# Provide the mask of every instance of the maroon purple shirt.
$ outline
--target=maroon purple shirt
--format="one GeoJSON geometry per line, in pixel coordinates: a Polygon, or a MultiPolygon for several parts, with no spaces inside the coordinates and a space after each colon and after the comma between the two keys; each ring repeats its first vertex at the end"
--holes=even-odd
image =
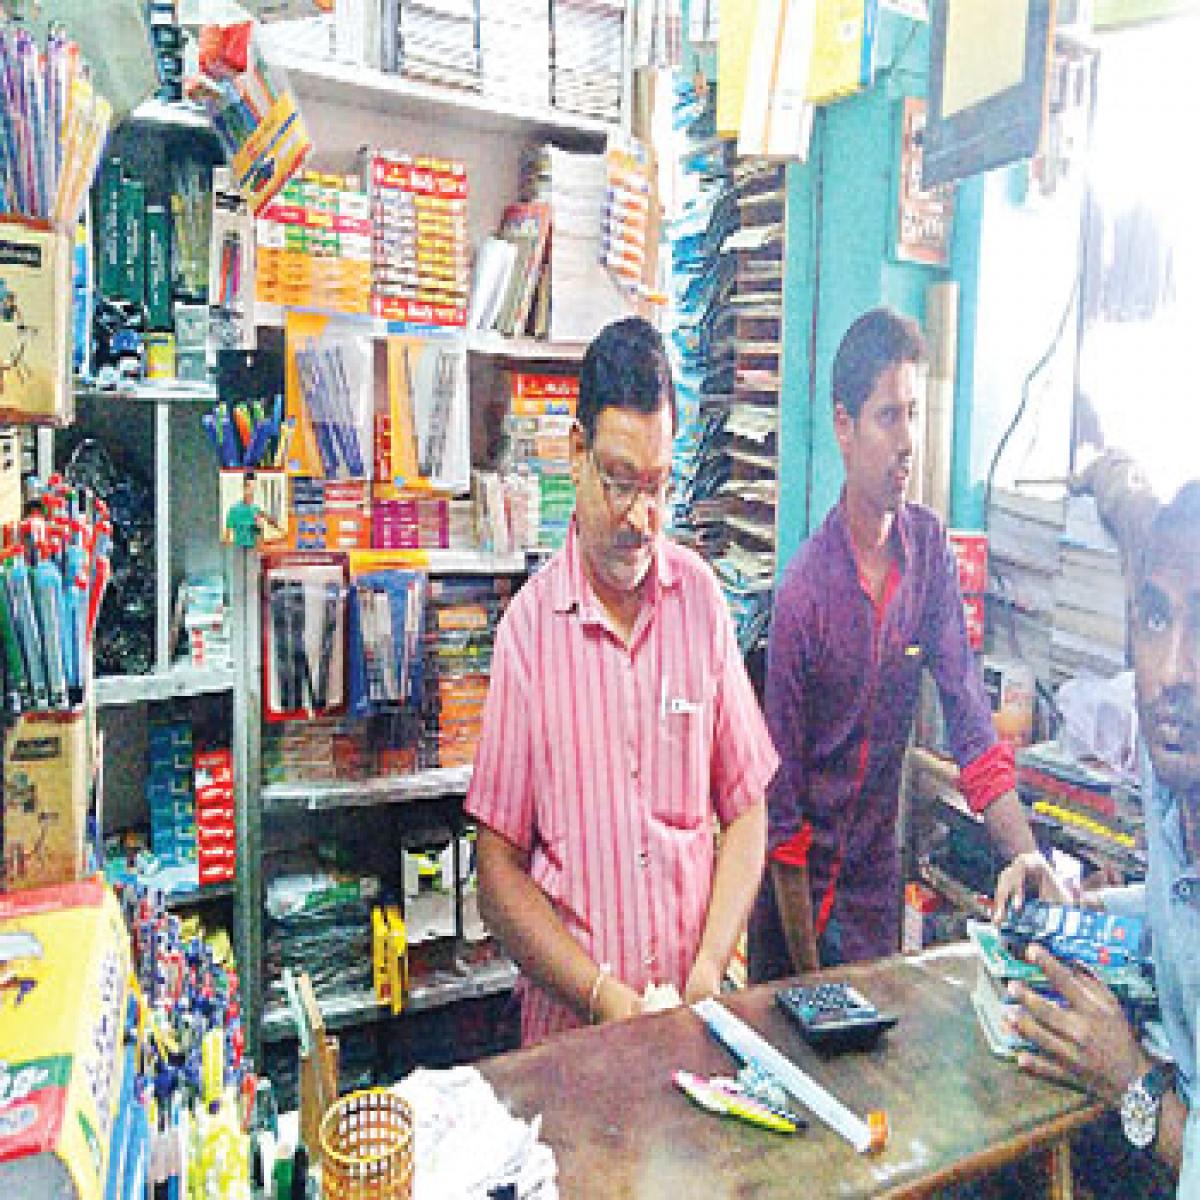
{"type": "Polygon", "coordinates": [[[768,791],[770,850],[793,840],[806,820],[812,824],[812,843],[808,858],[815,916],[821,908],[841,853],[833,911],[840,928],[842,957],[850,962],[896,951],[899,915],[899,865],[896,844],[899,786],[904,752],[916,706],[921,668],[929,669],[940,691],[949,749],[961,767],[973,762],[997,742],[980,672],[968,643],[955,559],[940,521],[928,508],[903,505],[895,523],[900,555],[900,579],[881,613],[863,587],[851,545],[843,498],[790,562],[777,589],[769,646],[765,704],[767,723],[782,763],[768,791]]]}

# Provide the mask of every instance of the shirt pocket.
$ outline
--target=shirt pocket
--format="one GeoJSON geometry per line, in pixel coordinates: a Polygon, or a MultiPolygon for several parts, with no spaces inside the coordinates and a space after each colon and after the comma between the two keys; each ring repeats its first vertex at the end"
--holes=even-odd
{"type": "Polygon", "coordinates": [[[715,714],[715,698],[713,685],[681,674],[675,682],[664,676],[655,731],[659,744],[652,752],[658,766],[652,777],[650,804],[652,816],[663,825],[691,830],[701,826],[711,813],[711,767],[715,714]]]}

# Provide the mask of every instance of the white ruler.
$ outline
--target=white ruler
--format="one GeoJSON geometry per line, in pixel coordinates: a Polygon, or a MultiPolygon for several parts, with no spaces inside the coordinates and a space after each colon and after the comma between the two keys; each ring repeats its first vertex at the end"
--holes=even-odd
{"type": "Polygon", "coordinates": [[[881,1114],[871,1114],[870,1123],[861,1119],[754,1031],[715,1000],[710,998],[693,1004],[692,1009],[705,1023],[713,1035],[742,1063],[751,1064],[770,1075],[809,1111],[847,1140],[859,1154],[881,1148],[886,1138],[886,1118],[881,1114]]]}

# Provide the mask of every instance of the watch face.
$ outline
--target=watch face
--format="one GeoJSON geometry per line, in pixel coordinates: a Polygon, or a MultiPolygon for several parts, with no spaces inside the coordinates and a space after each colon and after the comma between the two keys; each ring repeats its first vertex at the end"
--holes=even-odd
{"type": "Polygon", "coordinates": [[[1123,1131],[1128,1141],[1137,1149],[1145,1149],[1153,1143],[1157,1129],[1159,1107],[1161,1100],[1147,1089],[1142,1079],[1137,1079],[1129,1087],[1122,1098],[1120,1110],[1123,1131]]]}

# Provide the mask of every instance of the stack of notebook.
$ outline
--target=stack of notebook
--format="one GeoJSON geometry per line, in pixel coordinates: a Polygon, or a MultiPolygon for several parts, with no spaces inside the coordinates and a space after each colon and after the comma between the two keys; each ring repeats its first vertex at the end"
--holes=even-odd
{"type": "Polygon", "coordinates": [[[677,84],[675,111],[687,200],[670,224],[676,319],[671,342],[679,358],[683,400],[694,407],[694,420],[681,423],[676,455],[682,495],[675,514],[678,536],[709,558],[725,592],[744,651],[751,649],[764,638],[775,568],[778,414],[780,388],[783,266],[784,170],[781,164],[735,158],[733,140],[715,137],[715,101],[711,91],[703,101],[686,81],[677,84]]]}
{"type": "Polygon", "coordinates": [[[479,0],[480,32],[483,90],[484,94],[517,105],[543,110],[550,102],[550,35],[549,8],[546,0],[479,0]]]}
{"type": "Polygon", "coordinates": [[[555,107],[578,114],[614,123],[620,120],[622,104],[625,0],[551,0],[552,46],[551,73],[552,102],[555,107]]]}
{"type": "Polygon", "coordinates": [[[383,68],[423,82],[475,90],[481,88],[481,64],[479,40],[478,0],[384,0],[381,24],[383,40],[381,56],[383,68]]]}
{"type": "Polygon", "coordinates": [[[528,152],[521,163],[521,199],[527,206],[537,201],[549,205],[551,231],[545,277],[539,286],[546,290],[544,322],[534,318],[537,329],[552,341],[589,341],[607,324],[630,313],[630,302],[625,292],[602,263],[605,225],[608,212],[608,169],[604,154],[568,151],[548,144],[528,152]]]}

